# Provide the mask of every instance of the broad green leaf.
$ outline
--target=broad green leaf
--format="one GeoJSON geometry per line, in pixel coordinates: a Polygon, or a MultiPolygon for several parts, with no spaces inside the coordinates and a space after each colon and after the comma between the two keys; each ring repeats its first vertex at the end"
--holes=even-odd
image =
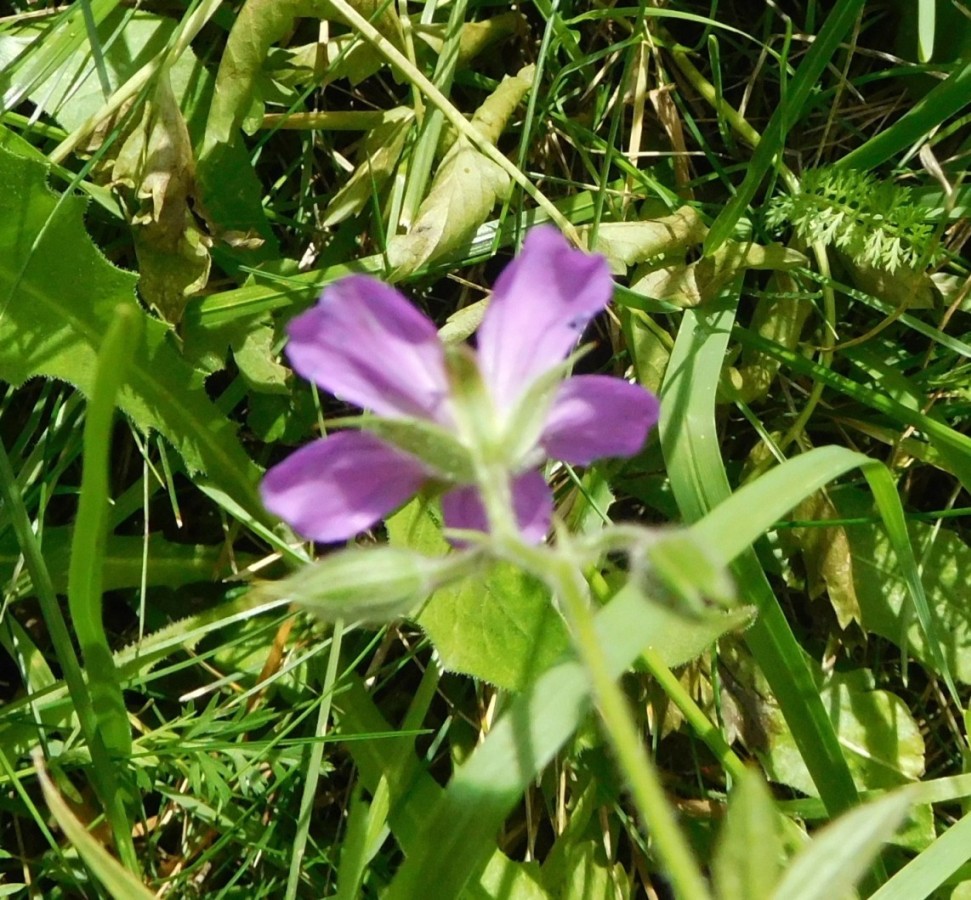
{"type": "Polygon", "coordinates": [[[910,788],[904,788],[850,811],[820,831],[789,865],[773,896],[774,900],[828,900],[845,897],[875,860],[883,845],[901,824],[914,798],[910,788]]]}
{"type": "MultiPolygon", "coordinates": [[[[968,574],[971,570],[971,548],[955,531],[912,520],[908,525],[911,540],[921,560],[923,580],[931,612],[937,624],[936,641],[955,679],[966,684],[971,683],[971,610],[968,605],[968,574]]],[[[937,666],[924,631],[914,615],[906,585],[899,570],[896,556],[883,527],[875,524],[845,526],[852,554],[854,581],[860,604],[863,627],[912,652],[935,671],[937,666]]],[[[842,490],[835,496],[841,514],[870,516],[871,508],[865,497],[842,490]]]]}
{"type": "MultiPolygon", "coordinates": [[[[446,669],[464,673],[507,689],[522,689],[555,660],[566,648],[569,640],[562,620],[552,605],[549,591],[535,579],[507,563],[495,562],[477,576],[441,589],[432,595],[418,617],[418,622],[434,644],[446,669]]],[[[416,500],[388,519],[386,525],[392,545],[412,548],[426,554],[444,553],[449,548],[441,533],[441,526],[428,506],[416,500]]]]}
{"type": "Polygon", "coordinates": [[[482,575],[436,592],[418,617],[418,622],[436,647],[445,668],[466,674],[510,690],[520,690],[528,684],[563,652],[569,640],[561,618],[553,606],[549,592],[543,584],[508,563],[493,563],[482,575]]]}
{"type": "Polygon", "coordinates": [[[119,399],[120,407],[142,431],[158,431],[176,447],[190,471],[205,473],[258,520],[271,522],[255,492],[259,471],[239,444],[233,425],[211,403],[198,376],[186,365],[172,345],[166,326],[141,312],[134,295],[134,276],[107,263],[83,228],[84,201],[76,195],[55,196],[45,184],[45,167],[0,149],[0,181],[12,187],[0,199],[0,378],[17,385],[32,377],[45,376],[67,381],[90,396],[96,357],[119,304],[132,308],[143,321],[143,333],[119,399]]]}
{"type": "MultiPolygon", "coordinates": [[[[924,742],[919,728],[903,700],[890,692],[873,689],[868,671],[832,674],[818,692],[859,790],[895,787],[920,778],[924,770],[924,742]]],[[[771,780],[785,784],[811,796],[819,795],[780,708],[761,674],[741,648],[723,646],[718,663],[729,676],[723,680],[722,710],[733,732],[743,738],[749,749],[758,753],[771,780]]],[[[823,682],[819,666],[805,658],[819,684],[823,682]]]]}
{"type": "Polygon", "coordinates": [[[783,854],[779,814],[767,786],[759,773],[754,769],[747,769],[743,778],[735,785],[729,798],[728,813],[719,835],[712,866],[713,879],[718,900],[768,900],[781,874],[783,854]]]}
{"type": "Polygon", "coordinates": [[[275,347],[277,340],[276,331],[271,322],[256,318],[242,322],[242,329],[236,329],[232,339],[233,357],[242,377],[252,391],[267,394],[290,395],[291,391],[289,384],[290,370],[276,361],[275,347]]]}
{"type": "MultiPolygon", "coordinates": [[[[458,137],[443,158],[428,195],[422,203],[407,235],[394,235],[388,242],[388,259],[398,278],[415,271],[425,263],[466,243],[488,216],[495,205],[507,195],[510,185],[509,175],[482,153],[466,137],[458,137]]],[[[471,124],[486,140],[495,143],[515,109],[532,86],[535,66],[529,65],[515,75],[505,77],[496,90],[476,111],[471,124]]]]}
{"type": "Polygon", "coordinates": [[[622,864],[616,862],[608,865],[604,859],[604,850],[602,844],[592,841],[585,841],[572,847],[564,882],[556,896],[565,900],[627,900],[631,895],[631,882],[622,864]]]}

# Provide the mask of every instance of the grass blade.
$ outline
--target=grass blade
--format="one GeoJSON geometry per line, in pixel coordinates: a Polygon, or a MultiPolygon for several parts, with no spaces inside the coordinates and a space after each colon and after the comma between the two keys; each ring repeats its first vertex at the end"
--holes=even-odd
{"type": "MultiPolygon", "coordinates": [[[[736,297],[728,291],[707,310],[685,312],[662,388],[660,430],[662,446],[677,503],[686,521],[694,524],[730,496],[731,490],[720,454],[714,416],[715,397],[736,307],[736,297]]],[[[857,791],[832,725],[798,645],[753,551],[739,554],[733,566],[740,593],[759,606],[759,616],[745,637],[779,702],[780,707],[828,811],[833,815],[854,805],[857,791]]]]}
{"type": "Polygon", "coordinates": [[[864,0],[842,0],[836,6],[815,38],[810,48],[788,86],[785,98],[775,110],[748,164],[746,177],[732,198],[714,221],[704,243],[705,256],[711,256],[732,233],[739,219],[755,195],[763,179],[784,147],[786,135],[805,112],[810,94],[826,66],[830,63],[844,35],[853,24],[864,4],[864,0]]]}
{"type": "Polygon", "coordinates": [[[126,758],[131,753],[132,739],[120,683],[103,624],[102,591],[109,496],[108,478],[112,428],[117,396],[125,378],[138,337],[139,319],[132,308],[120,306],[102,344],[84,427],[83,471],[76,523],[73,533],[68,581],[68,602],[72,620],[82,652],[98,728],[108,757],[99,760],[92,751],[93,765],[112,765],[111,756],[126,758]]]}

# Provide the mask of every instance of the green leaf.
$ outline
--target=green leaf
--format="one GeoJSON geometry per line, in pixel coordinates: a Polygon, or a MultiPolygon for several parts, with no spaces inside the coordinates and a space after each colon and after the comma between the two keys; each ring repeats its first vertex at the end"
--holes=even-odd
{"type": "MultiPolygon", "coordinates": [[[[163,586],[175,589],[191,583],[206,582],[230,574],[224,547],[173,543],[165,540],[160,533],[149,535],[147,544],[141,536],[109,535],[104,546],[101,575],[104,591],[141,586],[143,570],[147,587],[163,586]]],[[[54,588],[59,593],[66,592],[71,529],[64,527],[51,527],[44,530],[42,550],[50,571],[54,588]]],[[[8,540],[0,540],[0,580],[8,583],[15,573],[20,557],[19,547],[8,540]]],[[[17,583],[14,594],[19,597],[32,596],[33,586],[25,575],[17,583]]],[[[242,565],[248,564],[249,559],[243,556],[242,565]]],[[[237,553],[235,562],[240,563],[241,559],[237,553]]]]}
{"type": "Polygon", "coordinates": [[[542,583],[508,563],[493,563],[484,574],[435,593],[417,620],[437,649],[444,667],[511,690],[519,690],[531,682],[562,653],[568,642],[566,630],[560,617],[553,607],[549,592],[542,583]]]}
{"type": "MultiPolygon", "coordinates": [[[[709,308],[685,312],[667,371],[661,395],[660,435],[663,450],[677,504],[700,544],[727,563],[731,559],[739,595],[758,607],[759,616],[744,636],[768,680],[829,811],[833,814],[852,806],[856,795],[852,777],[801,651],[760,564],[750,545],[770,524],[765,521],[773,512],[780,486],[775,481],[775,493],[760,490],[759,501],[748,501],[742,494],[763,485],[767,475],[733,495],[721,455],[715,419],[715,401],[737,302],[736,291],[727,291],[709,308]]],[[[802,487],[797,478],[787,478],[783,484],[802,487]]]]}
{"type": "Polygon", "coordinates": [[[755,769],[747,769],[744,776],[735,786],[730,796],[727,817],[719,835],[712,867],[712,872],[718,900],[768,900],[781,872],[783,853],[779,815],[765,781],[755,769]]]}
{"type": "Polygon", "coordinates": [[[205,288],[209,275],[211,238],[203,232],[193,212],[193,204],[197,202],[195,187],[195,164],[189,132],[170,83],[168,69],[163,69],[156,82],[153,94],[144,105],[142,118],[123,145],[113,168],[112,181],[129,189],[133,213],[132,226],[139,265],[141,295],[168,322],[178,324],[189,297],[205,288]]]}
{"type": "MultiPolygon", "coordinates": [[[[890,692],[873,689],[872,676],[866,670],[832,674],[818,692],[858,788],[864,790],[894,787],[919,779],[924,770],[924,742],[918,726],[903,700],[890,692]]],[[[772,695],[765,680],[742,650],[724,646],[718,662],[732,677],[725,682],[722,704],[725,718],[735,732],[744,737],[749,749],[758,752],[770,779],[794,788],[810,796],[817,796],[820,792],[813,782],[777,701],[772,695]]],[[[818,683],[824,682],[819,666],[806,657],[806,662],[818,683]]]]}
{"type": "MultiPolygon", "coordinates": [[[[50,114],[68,128],[73,128],[104,105],[104,96],[93,58],[84,19],[88,13],[100,33],[117,25],[120,17],[116,14],[117,0],[93,0],[89,4],[68,7],[52,26],[46,21],[39,22],[32,17],[19,17],[22,21],[8,21],[0,38],[0,85],[6,109],[14,108],[26,98],[37,104],[38,110],[50,114]]],[[[128,10],[124,36],[105,49],[102,58],[109,85],[113,89],[119,85],[119,62],[138,67],[163,50],[165,35],[158,34],[160,42],[143,48],[139,45],[150,40],[158,24],[166,21],[169,34],[175,26],[173,21],[128,10]],[[145,18],[152,18],[153,26],[144,31],[145,18]]]]}
{"type": "Polygon", "coordinates": [[[152,900],[155,896],[134,874],[126,869],[90,834],[61,797],[46,771],[42,757],[38,754],[34,760],[42,790],[49,809],[60,827],[86,864],[116,900],[152,900]]]}
{"type": "MultiPolygon", "coordinates": [[[[482,153],[465,137],[458,137],[443,158],[428,195],[420,207],[407,235],[394,235],[388,242],[388,259],[398,278],[414,272],[424,264],[468,242],[498,202],[506,197],[511,183],[508,174],[482,153]]],[[[487,140],[495,144],[515,109],[532,86],[535,66],[525,66],[516,76],[506,76],[495,91],[474,114],[471,125],[487,140]]]]}
{"type": "Polygon", "coordinates": [[[853,810],[820,831],[808,846],[798,854],[786,871],[773,896],[777,900],[828,900],[845,897],[878,856],[883,843],[891,837],[903,820],[915,796],[910,789],[901,789],[853,810]]]}
{"type": "Polygon", "coordinates": [[[359,165],[328,204],[322,223],[322,228],[332,227],[359,213],[382,188],[397,168],[409,133],[414,122],[414,111],[404,107],[396,107],[387,113],[384,121],[369,131],[362,142],[359,165]]]}
{"type": "MultiPolygon", "coordinates": [[[[442,896],[461,896],[461,888],[486,858],[490,841],[524,791],[581,724],[590,710],[590,679],[587,670],[571,651],[516,697],[485,740],[454,775],[445,792],[430,809],[424,809],[421,829],[424,839],[399,870],[387,895],[388,900],[402,900],[416,896],[420,885],[434,882],[442,896]]],[[[596,634],[605,654],[610,677],[619,679],[652,641],[669,664],[668,648],[681,631],[709,628],[708,616],[695,618],[679,615],[646,597],[632,580],[595,617],[596,634]],[[658,628],[658,615],[676,627],[666,632],[658,628]]],[[[726,614],[715,612],[710,617],[723,627],[712,639],[739,625],[750,614],[747,609],[726,614]]]]}
{"type": "Polygon", "coordinates": [[[142,322],[141,312],[135,307],[119,305],[98,354],[95,377],[83,429],[83,469],[76,521],[73,531],[68,576],[68,604],[75,633],[81,649],[90,693],[103,745],[90,748],[94,766],[111,766],[110,755],[126,760],[131,754],[132,736],[120,682],[111,654],[103,620],[102,556],[107,532],[109,459],[113,421],[118,392],[131,364],[132,352],[138,344],[142,322]]]}
{"type": "Polygon", "coordinates": [[[958,67],[942,82],[938,83],[930,92],[917,103],[907,109],[905,113],[890,126],[881,131],[838,161],[835,165],[848,168],[872,169],[887,161],[897,153],[916,143],[925,141],[926,137],[953,115],[960,113],[968,104],[971,97],[971,62],[962,60],[958,67]]]}
{"type": "MultiPolygon", "coordinates": [[[[911,541],[918,550],[922,565],[922,578],[932,616],[936,623],[936,642],[956,680],[967,684],[971,683],[971,612],[967,600],[968,573],[971,569],[971,548],[956,532],[927,523],[912,521],[907,524],[911,541]]],[[[912,652],[935,671],[939,668],[923,628],[914,616],[907,588],[886,532],[878,523],[866,525],[847,525],[846,530],[852,555],[854,582],[861,609],[863,627],[912,652]]],[[[840,513],[849,516],[870,516],[872,509],[868,499],[851,491],[841,491],[834,495],[840,513]]]]}
{"type": "MultiPolygon", "coordinates": [[[[495,562],[477,577],[440,589],[432,595],[418,617],[418,622],[434,644],[446,669],[464,673],[507,689],[519,690],[532,681],[562,653],[568,644],[568,636],[562,620],[553,607],[549,592],[540,582],[507,563],[495,562]]],[[[416,499],[386,522],[390,543],[429,554],[446,553],[448,546],[441,534],[441,526],[427,505],[416,499]]]]}
{"type": "MultiPolygon", "coordinates": [[[[971,841],[971,814],[966,814],[958,821],[952,824],[930,845],[899,871],[877,891],[870,896],[869,900],[911,900],[939,895],[934,893],[960,869],[965,866],[969,858],[968,848],[971,841]]],[[[952,900],[971,896],[971,882],[964,881],[949,895],[952,900]]]]}
{"type": "MultiPolygon", "coordinates": [[[[209,160],[219,145],[233,143],[244,119],[250,112],[254,104],[263,105],[258,89],[258,77],[265,63],[270,47],[293,30],[295,20],[301,17],[324,18],[340,18],[325,0],[250,0],[244,4],[235,20],[221,57],[211,109],[209,114],[201,158],[209,160]]],[[[394,7],[380,0],[356,0],[351,5],[364,16],[396,46],[402,46],[401,27],[394,7]]]]}
{"type": "Polygon", "coordinates": [[[806,263],[806,259],[801,253],[778,244],[765,246],[728,240],[709,256],[689,264],[684,262],[651,271],[632,283],[631,290],[659,301],[666,301],[680,308],[691,308],[713,298],[730,282],[747,269],[760,270],[785,271],[806,263]]]}
{"type": "Polygon", "coordinates": [[[240,446],[233,426],[210,401],[198,376],[187,366],[171,344],[166,326],[141,312],[134,297],[134,276],[109,264],[87,235],[82,222],[84,201],[76,195],[55,196],[45,184],[45,167],[0,149],[0,181],[11,186],[0,198],[0,378],[17,385],[32,377],[43,376],[65,380],[90,397],[96,357],[119,304],[130,309],[142,320],[143,334],[135,351],[127,382],[119,395],[119,406],[142,431],[158,431],[176,447],[190,471],[205,473],[258,520],[272,522],[254,491],[259,471],[240,446]]]}
{"type": "MultiPolygon", "coordinates": [[[[370,693],[356,676],[352,675],[345,681],[345,688],[335,700],[343,734],[367,736],[377,734],[388,735],[386,740],[349,740],[345,748],[356,764],[365,788],[374,795],[386,783],[390,796],[389,823],[396,840],[406,855],[411,856],[422,849],[428,837],[423,830],[429,812],[444,792],[414,753],[414,736],[395,737],[390,726],[376,707],[370,693]]],[[[488,860],[477,882],[473,878],[462,897],[471,900],[489,900],[502,896],[538,900],[546,896],[539,887],[531,865],[512,861],[495,847],[495,831],[486,838],[489,845],[484,849],[488,860]]]]}
{"type": "Polygon", "coordinates": [[[631,896],[631,887],[630,880],[621,863],[608,864],[604,859],[604,847],[596,841],[584,841],[573,846],[568,859],[568,869],[565,875],[565,882],[555,896],[564,900],[625,900],[631,896]]]}

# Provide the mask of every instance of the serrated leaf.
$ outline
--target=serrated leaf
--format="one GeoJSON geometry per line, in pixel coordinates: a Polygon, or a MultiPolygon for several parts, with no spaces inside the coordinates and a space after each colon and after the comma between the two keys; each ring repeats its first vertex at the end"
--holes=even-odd
{"type": "Polygon", "coordinates": [[[119,396],[119,405],[140,430],[160,432],[174,445],[191,471],[204,473],[260,521],[271,521],[255,493],[259,470],[242,449],[233,426],[210,401],[200,381],[171,345],[166,326],[142,312],[134,297],[134,276],[111,265],[94,245],[83,227],[84,200],[76,195],[55,196],[46,185],[46,167],[0,148],[0,181],[10,187],[0,197],[0,378],[17,385],[32,377],[45,376],[70,382],[83,393],[90,394],[97,355],[109,324],[119,304],[133,308],[145,326],[125,384],[119,396]]]}
{"type": "MultiPolygon", "coordinates": [[[[428,195],[419,208],[416,219],[407,235],[394,235],[388,242],[388,260],[400,277],[413,273],[425,263],[467,242],[491,212],[496,203],[506,196],[510,183],[509,176],[494,162],[481,153],[465,137],[459,137],[447,152],[437,172],[428,195]]],[[[506,76],[495,92],[477,109],[471,124],[489,141],[495,144],[515,109],[532,86],[535,66],[525,66],[516,76],[506,76]]]]}
{"type": "MultiPolygon", "coordinates": [[[[539,582],[508,564],[492,563],[487,571],[476,577],[436,592],[421,611],[418,621],[433,643],[447,669],[463,673],[511,690],[521,689],[556,659],[568,645],[567,629],[553,607],[548,590],[539,582]]],[[[442,536],[440,524],[428,506],[415,500],[386,521],[390,542],[429,554],[447,552],[448,545],[442,536]]]]}

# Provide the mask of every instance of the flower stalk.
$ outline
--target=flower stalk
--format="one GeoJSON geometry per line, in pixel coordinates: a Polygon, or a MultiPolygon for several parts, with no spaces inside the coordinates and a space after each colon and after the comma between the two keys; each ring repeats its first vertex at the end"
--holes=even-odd
{"type": "Polygon", "coordinates": [[[567,625],[574,647],[590,678],[595,706],[606,736],[635,805],[643,828],[655,845],[659,858],[677,896],[683,900],[707,900],[710,894],[664,792],[657,770],[634,721],[628,702],[620,686],[613,676],[597,633],[588,584],[571,553],[568,539],[562,533],[556,546],[533,547],[518,541],[502,543],[501,551],[505,558],[542,579],[552,591],[567,625]]]}

